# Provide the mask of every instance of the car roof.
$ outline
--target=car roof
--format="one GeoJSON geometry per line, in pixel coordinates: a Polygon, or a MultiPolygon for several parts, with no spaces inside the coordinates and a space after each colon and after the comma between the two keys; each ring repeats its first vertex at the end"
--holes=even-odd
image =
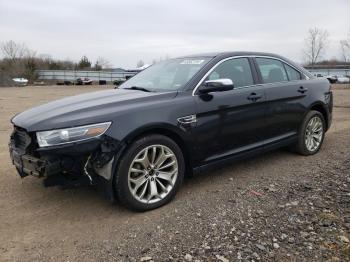
{"type": "Polygon", "coordinates": [[[280,59],[292,65],[297,68],[310,78],[314,78],[314,76],[309,72],[301,66],[287,58],[276,54],[265,52],[245,51],[228,51],[226,52],[214,52],[208,53],[196,54],[179,57],[180,58],[192,58],[205,57],[222,59],[235,56],[265,56],[280,59]]]}
{"type": "Polygon", "coordinates": [[[235,56],[270,56],[280,58],[284,58],[276,54],[264,52],[246,51],[226,51],[224,52],[212,52],[195,54],[187,55],[179,57],[180,58],[200,57],[217,57],[235,56]]]}

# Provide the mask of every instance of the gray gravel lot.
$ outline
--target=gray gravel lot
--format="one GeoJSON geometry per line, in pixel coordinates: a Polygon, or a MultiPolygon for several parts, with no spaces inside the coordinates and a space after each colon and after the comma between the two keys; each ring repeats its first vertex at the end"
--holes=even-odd
{"type": "Polygon", "coordinates": [[[57,188],[43,188],[41,180],[29,177],[22,180],[17,176],[8,156],[7,144],[11,130],[9,119],[16,113],[38,104],[61,97],[101,89],[100,87],[27,87],[23,88],[0,88],[0,261],[165,261],[169,260],[186,261],[350,261],[350,89],[334,89],[335,101],[333,125],[327,134],[323,147],[317,155],[306,157],[297,155],[284,150],[277,151],[226,166],[220,169],[186,179],[179,193],[171,203],[159,209],[144,213],[134,213],[116,203],[112,205],[92,188],[76,188],[63,191],[57,188]]]}

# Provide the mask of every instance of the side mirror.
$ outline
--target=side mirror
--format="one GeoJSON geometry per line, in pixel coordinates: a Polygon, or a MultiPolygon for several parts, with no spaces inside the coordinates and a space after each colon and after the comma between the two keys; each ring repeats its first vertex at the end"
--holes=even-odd
{"type": "Polygon", "coordinates": [[[205,83],[200,87],[199,92],[202,94],[206,94],[212,92],[219,92],[232,90],[234,88],[233,81],[230,79],[217,79],[215,80],[211,80],[205,81],[205,83]]]}

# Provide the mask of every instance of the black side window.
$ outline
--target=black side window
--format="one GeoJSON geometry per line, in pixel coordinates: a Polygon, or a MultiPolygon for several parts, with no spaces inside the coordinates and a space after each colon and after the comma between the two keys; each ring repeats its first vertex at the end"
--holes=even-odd
{"type": "Polygon", "coordinates": [[[235,88],[245,86],[253,85],[254,83],[252,74],[249,62],[247,58],[234,58],[236,59],[231,59],[224,62],[215,68],[213,72],[208,76],[207,80],[211,80],[222,79],[227,78],[232,80],[235,88]]]}
{"type": "Polygon", "coordinates": [[[288,77],[290,81],[299,80],[301,80],[301,76],[300,72],[299,72],[290,66],[284,63],[285,68],[287,72],[288,77]]]}
{"type": "Polygon", "coordinates": [[[263,83],[270,83],[288,81],[288,78],[285,70],[283,64],[279,60],[267,58],[256,58],[256,61],[261,73],[263,81],[263,83]]]}

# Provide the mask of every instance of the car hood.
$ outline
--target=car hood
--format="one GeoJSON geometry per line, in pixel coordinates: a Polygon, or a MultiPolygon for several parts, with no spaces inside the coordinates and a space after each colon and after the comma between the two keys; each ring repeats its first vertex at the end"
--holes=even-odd
{"type": "Polygon", "coordinates": [[[137,90],[115,89],[93,92],[61,99],[38,106],[23,112],[17,115],[11,120],[14,125],[24,128],[29,132],[63,128],[95,123],[113,121],[114,118],[126,110],[133,110],[144,107],[149,104],[170,99],[176,96],[177,92],[167,92],[163,93],[145,92],[137,90]]]}

